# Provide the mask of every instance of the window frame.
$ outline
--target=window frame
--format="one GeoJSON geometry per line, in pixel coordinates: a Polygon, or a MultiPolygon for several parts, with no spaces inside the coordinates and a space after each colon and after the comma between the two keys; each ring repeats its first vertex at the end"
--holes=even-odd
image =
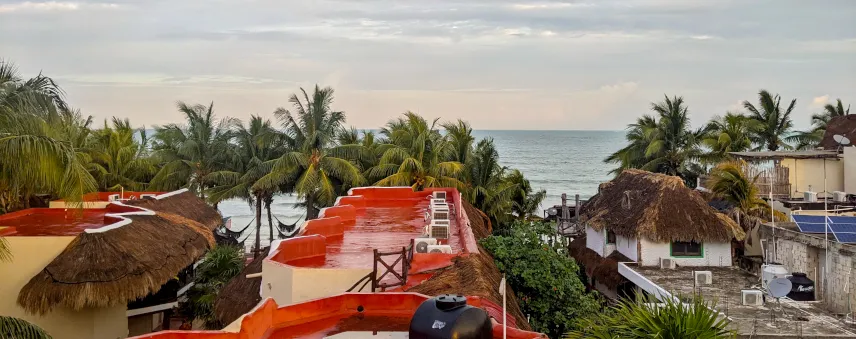
{"type": "Polygon", "coordinates": [[[677,258],[704,258],[704,242],[698,242],[692,241],[688,242],[676,241],[672,241],[670,244],[670,256],[677,258]],[[675,245],[679,243],[686,244],[698,243],[698,254],[691,254],[686,252],[686,247],[684,247],[684,252],[675,252],[675,245]]]}
{"type": "Polygon", "coordinates": [[[608,230],[606,230],[605,240],[605,244],[609,245],[611,244],[615,245],[617,242],[617,238],[616,234],[612,231],[608,230]],[[612,239],[612,241],[610,241],[610,240],[610,235],[612,239]]]}

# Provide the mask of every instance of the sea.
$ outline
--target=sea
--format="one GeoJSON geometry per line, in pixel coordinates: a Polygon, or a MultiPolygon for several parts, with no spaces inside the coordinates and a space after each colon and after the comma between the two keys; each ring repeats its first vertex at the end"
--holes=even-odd
{"type": "MultiPolygon", "coordinates": [[[[615,165],[603,163],[604,158],[624,146],[624,131],[520,131],[498,130],[477,130],[472,133],[477,141],[483,138],[493,138],[502,165],[521,170],[534,189],[546,189],[547,195],[541,208],[561,204],[561,193],[566,193],[571,201],[575,194],[580,194],[581,199],[587,199],[596,193],[599,184],[612,178],[609,172],[615,165]]],[[[220,211],[225,216],[232,218],[232,230],[238,230],[249,224],[254,222],[254,209],[243,200],[229,200],[219,204],[220,211]]],[[[302,220],[304,215],[304,209],[296,207],[296,195],[280,195],[275,198],[271,208],[272,212],[281,222],[289,224],[302,220]]],[[[263,222],[261,237],[265,243],[269,237],[266,216],[263,222]]],[[[243,235],[248,237],[247,246],[252,243],[254,227],[250,227],[243,235]]]]}

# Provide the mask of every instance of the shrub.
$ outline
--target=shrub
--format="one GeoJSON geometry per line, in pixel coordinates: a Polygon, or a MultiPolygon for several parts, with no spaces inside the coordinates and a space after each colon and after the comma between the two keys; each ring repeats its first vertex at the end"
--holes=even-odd
{"type": "Polygon", "coordinates": [[[492,254],[499,269],[506,274],[507,283],[513,288],[524,313],[530,317],[530,323],[534,330],[545,333],[552,338],[557,338],[571,329],[577,317],[583,317],[596,313],[600,307],[600,301],[596,294],[588,293],[577,275],[578,267],[572,258],[568,257],[566,248],[558,241],[549,241],[548,237],[555,236],[555,224],[551,224],[517,221],[511,225],[509,235],[505,236],[494,235],[482,240],[480,244],[492,254]]]}

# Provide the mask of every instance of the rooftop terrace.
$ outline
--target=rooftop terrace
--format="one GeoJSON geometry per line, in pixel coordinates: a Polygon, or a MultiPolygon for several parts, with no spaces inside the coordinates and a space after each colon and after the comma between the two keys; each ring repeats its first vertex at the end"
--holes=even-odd
{"type": "Polygon", "coordinates": [[[0,215],[0,235],[5,236],[74,236],[88,230],[98,229],[121,221],[122,218],[110,215],[114,213],[141,212],[137,207],[112,205],[108,208],[92,209],[35,208],[28,209],[11,213],[0,215]]]}
{"type": "Polygon", "coordinates": [[[798,302],[790,300],[782,300],[780,310],[775,302],[768,297],[764,306],[742,306],[741,289],[758,289],[760,285],[760,278],[733,267],[686,267],[674,269],[661,269],[657,267],[639,267],[621,263],[618,271],[648,293],[669,297],[673,295],[685,298],[693,295],[694,282],[693,271],[711,271],[713,276],[711,285],[699,287],[696,292],[701,294],[708,301],[715,301],[717,310],[732,320],[731,326],[738,334],[758,338],[851,338],[856,336],[856,331],[845,324],[832,315],[815,306],[817,302],[798,302]]]}

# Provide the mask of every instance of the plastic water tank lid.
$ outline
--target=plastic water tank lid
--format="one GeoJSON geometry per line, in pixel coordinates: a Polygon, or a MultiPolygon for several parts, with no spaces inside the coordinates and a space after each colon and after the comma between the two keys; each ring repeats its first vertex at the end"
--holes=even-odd
{"type": "Polygon", "coordinates": [[[806,273],[798,272],[794,272],[793,271],[792,276],[799,277],[805,277],[807,276],[806,273]]]}
{"type": "Polygon", "coordinates": [[[449,311],[461,307],[465,306],[467,303],[467,298],[460,295],[445,294],[439,296],[435,298],[437,308],[442,311],[449,311]]]}

